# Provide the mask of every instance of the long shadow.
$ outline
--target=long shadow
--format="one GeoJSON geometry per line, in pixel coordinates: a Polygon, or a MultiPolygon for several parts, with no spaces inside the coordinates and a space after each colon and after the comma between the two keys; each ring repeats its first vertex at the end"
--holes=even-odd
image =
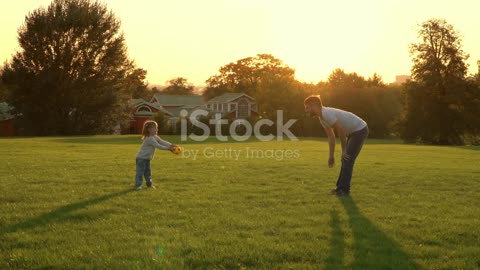
{"type": "Polygon", "coordinates": [[[24,221],[1,229],[0,236],[6,234],[18,231],[31,229],[37,227],[46,225],[49,223],[65,219],[70,214],[75,211],[86,207],[92,205],[97,204],[128,193],[132,191],[131,189],[121,191],[104,195],[99,197],[70,204],[59,208],[50,212],[24,221]]]}
{"type": "Polygon", "coordinates": [[[408,256],[395,241],[391,239],[364,216],[360,211],[351,197],[339,198],[349,216],[349,223],[352,229],[353,235],[354,260],[351,269],[422,269],[419,265],[412,260],[408,256]]]}
{"type": "Polygon", "coordinates": [[[340,223],[339,215],[337,210],[332,210],[330,214],[331,216],[331,223],[330,223],[332,231],[332,235],[330,243],[330,252],[329,256],[326,260],[326,265],[324,269],[326,270],[335,269],[345,269],[344,261],[345,245],[345,237],[344,233],[341,228],[340,223]]]}

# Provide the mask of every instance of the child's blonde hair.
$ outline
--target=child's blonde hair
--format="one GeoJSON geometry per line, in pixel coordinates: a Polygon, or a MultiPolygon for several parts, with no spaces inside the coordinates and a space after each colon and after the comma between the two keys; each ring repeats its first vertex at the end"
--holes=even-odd
{"type": "Polygon", "coordinates": [[[152,120],[146,120],[148,121],[144,122],[142,133],[142,140],[149,136],[149,132],[148,129],[154,126],[157,127],[158,127],[158,123],[152,120]]]}

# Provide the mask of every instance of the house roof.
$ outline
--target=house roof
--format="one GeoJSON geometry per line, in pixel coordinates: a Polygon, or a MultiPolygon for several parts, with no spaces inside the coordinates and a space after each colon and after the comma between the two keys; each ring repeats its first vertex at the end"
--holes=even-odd
{"type": "MultiPolygon", "coordinates": [[[[158,105],[158,104],[146,101],[142,99],[132,99],[131,102],[134,107],[137,108],[141,106],[146,105],[158,110],[164,113],[172,116],[172,113],[158,105]]],[[[154,115],[154,113],[146,112],[137,112],[134,114],[139,115],[154,115]]]]}
{"type": "Polygon", "coordinates": [[[221,95],[213,98],[208,101],[207,103],[211,104],[212,103],[227,103],[237,99],[243,96],[244,96],[252,100],[256,100],[254,98],[250,96],[243,93],[225,93],[221,95]]]}
{"type": "Polygon", "coordinates": [[[197,107],[191,108],[182,107],[178,107],[180,108],[167,108],[166,110],[170,112],[174,117],[179,117],[182,110],[186,110],[188,114],[188,115],[192,113],[194,111],[201,108],[197,107]]]}
{"type": "Polygon", "coordinates": [[[205,103],[203,97],[201,96],[178,95],[176,95],[155,94],[153,98],[152,97],[152,101],[155,99],[158,104],[167,106],[170,105],[175,105],[189,107],[194,107],[199,106],[205,103]]]}

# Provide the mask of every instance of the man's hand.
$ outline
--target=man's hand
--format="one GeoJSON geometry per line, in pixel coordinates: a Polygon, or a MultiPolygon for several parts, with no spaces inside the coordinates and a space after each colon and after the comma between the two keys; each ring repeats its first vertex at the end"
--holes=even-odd
{"type": "Polygon", "coordinates": [[[334,157],[330,157],[328,161],[328,164],[329,168],[333,168],[334,164],[335,164],[335,160],[334,157]]]}
{"type": "Polygon", "coordinates": [[[342,160],[347,161],[349,161],[351,157],[350,155],[345,152],[343,152],[342,155],[342,160]]]}

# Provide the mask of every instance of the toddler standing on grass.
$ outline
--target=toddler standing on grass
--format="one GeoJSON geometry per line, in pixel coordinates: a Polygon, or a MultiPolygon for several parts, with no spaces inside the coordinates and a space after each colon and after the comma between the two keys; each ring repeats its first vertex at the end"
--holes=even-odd
{"type": "Polygon", "coordinates": [[[158,124],[154,121],[149,120],[145,122],[143,126],[142,137],[143,142],[139,151],[136,158],[136,167],[135,186],[135,190],[141,190],[143,181],[142,176],[145,177],[146,184],[148,188],[155,188],[152,181],[151,176],[151,170],[150,161],[153,159],[156,147],[157,149],[173,151],[177,146],[161,139],[157,134],[158,130],[158,124]]]}

